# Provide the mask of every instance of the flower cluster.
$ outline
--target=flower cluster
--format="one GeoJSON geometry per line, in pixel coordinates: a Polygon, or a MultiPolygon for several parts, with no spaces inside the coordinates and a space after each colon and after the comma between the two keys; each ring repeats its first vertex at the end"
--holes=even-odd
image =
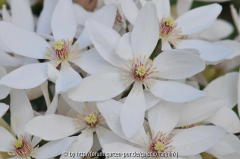
{"type": "MultiPolygon", "coordinates": [[[[240,159],[240,122],[239,118],[240,110],[237,105],[240,100],[239,70],[240,40],[239,36],[231,41],[230,36],[233,32],[233,24],[218,18],[222,11],[222,3],[214,3],[210,0],[202,0],[204,5],[191,9],[193,0],[178,0],[176,4],[170,5],[170,0],[39,0],[8,0],[8,7],[4,4],[1,11],[0,34],[0,158],[26,159],[37,158],[47,159],[52,158],[91,158],[97,157],[104,158],[133,158],[130,154],[134,154],[136,158],[142,158],[135,153],[146,153],[151,154],[143,158],[177,159],[240,159]],[[79,156],[76,154],[86,154],[90,152],[102,152],[100,156],[79,156]],[[34,6],[39,6],[43,8],[38,16],[33,14],[34,6]],[[114,153],[121,153],[121,156],[114,156],[114,153]]],[[[236,10],[229,0],[214,0],[214,2],[224,2],[229,5],[235,25],[240,34],[240,19],[236,10]]]]}

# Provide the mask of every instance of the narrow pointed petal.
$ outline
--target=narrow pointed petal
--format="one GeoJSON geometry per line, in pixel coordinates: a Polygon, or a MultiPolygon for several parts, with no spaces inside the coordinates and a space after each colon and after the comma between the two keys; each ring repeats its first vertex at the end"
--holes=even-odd
{"type": "Polygon", "coordinates": [[[161,21],[164,16],[166,17],[170,16],[170,12],[171,8],[170,4],[170,0],[159,0],[161,1],[157,0],[152,0],[155,5],[157,9],[158,17],[159,21],[161,21]]]}
{"type": "Polygon", "coordinates": [[[189,11],[191,8],[193,1],[194,0],[180,0],[182,1],[177,1],[177,6],[176,4],[177,8],[177,15],[180,16],[189,11]]]}
{"type": "Polygon", "coordinates": [[[201,122],[206,119],[212,116],[219,111],[222,107],[226,105],[227,101],[223,99],[214,97],[204,96],[206,97],[203,97],[194,101],[187,103],[184,105],[181,111],[181,116],[177,125],[178,126],[185,126],[198,123],[199,122],[201,122]]]}
{"type": "Polygon", "coordinates": [[[199,56],[189,53],[181,52],[181,50],[178,51],[172,52],[170,52],[166,51],[157,56],[154,60],[154,66],[158,67],[157,68],[156,70],[159,71],[158,75],[160,78],[169,79],[182,79],[191,77],[196,74],[204,70],[205,68],[205,62],[199,56]]]}
{"type": "Polygon", "coordinates": [[[180,112],[182,108],[183,104],[172,103],[164,101],[161,101],[155,106],[148,110],[148,120],[151,130],[155,132],[156,133],[160,131],[161,131],[164,133],[168,134],[174,129],[177,124],[180,117],[180,112]]]}
{"type": "Polygon", "coordinates": [[[120,1],[121,6],[124,13],[124,14],[129,22],[133,25],[135,24],[136,19],[139,12],[139,10],[137,6],[134,2],[133,0],[124,0],[120,1]]]}
{"type": "Polygon", "coordinates": [[[121,38],[116,47],[116,54],[120,56],[122,58],[126,60],[134,58],[133,57],[133,53],[131,45],[131,32],[124,34],[121,38]]]}
{"type": "Polygon", "coordinates": [[[55,94],[51,104],[49,106],[46,112],[45,111],[45,115],[55,114],[56,112],[57,107],[58,103],[58,94],[55,94]]]}
{"type": "Polygon", "coordinates": [[[75,16],[74,10],[73,9],[73,5],[71,0],[58,0],[58,2],[54,10],[52,17],[51,26],[53,34],[55,40],[67,39],[72,40],[74,37],[76,33],[77,29],[77,22],[75,16]]]}
{"type": "Polygon", "coordinates": [[[135,83],[130,93],[126,99],[121,110],[120,119],[122,127],[124,133],[128,138],[132,138],[138,132],[142,126],[144,121],[145,110],[146,110],[144,94],[142,88],[142,84],[139,84],[135,83]]]}
{"type": "Polygon", "coordinates": [[[159,26],[158,21],[156,8],[154,4],[150,2],[149,2],[141,9],[137,17],[131,36],[131,46],[132,44],[133,53],[138,59],[141,54],[144,58],[145,54],[147,59],[152,53],[156,46],[159,39],[159,26]]]}
{"type": "Polygon", "coordinates": [[[164,81],[156,80],[156,84],[155,82],[152,86],[149,86],[150,91],[157,97],[170,102],[175,102],[180,103],[189,102],[200,98],[206,95],[205,94],[205,93],[192,87],[185,84],[171,81],[164,81]]]}
{"type": "Polygon", "coordinates": [[[112,131],[101,127],[100,128],[98,128],[102,130],[97,130],[97,133],[99,141],[101,145],[102,146],[103,146],[107,144],[118,142],[123,142],[123,143],[127,141],[121,138],[116,134],[112,131]]]}
{"type": "Polygon", "coordinates": [[[206,92],[208,96],[217,97],[223,99],[228,100],[226,105],[227,107],[232,109],[237,103],[238,98],[237,93],[238,95],[237,83],[238,85],[238,79],[239,73],[234,72],[232,73],[228,73],[224,76],[222,76],[216,79],[206,86],[204,90],[206,92]]]}
{"type": "Polygon", "coordinates": [[[200,56],[202,58],[206,61],[209,62],[215,62],[215,63],[220,61],[226,58],[230,55],[234,53],[234,51],[231,47],[219,45],[205,41],[201,40],[183,40],[177,45],[174,46],[178,49],[195,49],[199,51],[201,53],[200,56]]]}
{"type": "Polygon", "coordinates": [[[123,78],[122,80],[122,76],[119,71],[119,73],[109,73],[99,74],[91,76],[84,78],[79,86],[69,91],[68,90],[68,95],[72,100],[77,101],[82,101],[80,102],[87,101],[100,101],[107,100],[116,96],[123,92],[128,86],[127,87],[126,82],[123,78]]]}
{"type": "Polygon", "coordinates": [[[80,58],[77,58],[71,61],[72,62],[78,66],[86,72],[92,75],[98,74],[100,73],[117,72],[117,71],[120,72],[120,69],[112,65],[108,62],[100,55],[99,54],[95,48],[94,48],[80,54],[80,58]]]}
{"type": "Polygon", "coordinates": [[[53,157],[61,155],[64,152],[68,151],[70,146],[77,140],[77,137],[68,137],[66,138],[54,141],[49,142],[46,144],[37,149],[33,154],[34,158],[53,158],[53,157]]]}
{"type": "Polygon", "coordinates": [[[11,122],[11,125],[13,130],[18,137],[25,134],[25,130],[24,130],[27,123],[34,118],[34,115],[32,107],[30,102],[24,90],[20,90],[12,89],[10,93],[11,100],[10,101],[11,122]]]}
{"type": "Polygon", "coordinates": [[[224,128],[230,133],[239,133],[240,131],[240,123],[239,119],[237,115],[234,111],[227,107],[224,107],[216,113],[211,117],[205,120],[206,122],[210,122],[214,124],[215,125],[220,126],[224,128]]]}
{"type": "Polygon", "coordinates": [[[171,144],[175,147],[174,151],[177,151],[179,155],[180,156],[184,156],[195,155],[199,153],[203,152],[207,150],[218,143],[225,137],[226,133],[226,132],[223,128],[215,126],[198,126],[188,129],[184,130],[179,133],[174,137],[173,136],[173,141],[171,144]]]}
{"type": "Polygon", "coordinates": [[[0,146],[0,151],[5,152],[9,152],[9,149],[12,149],[13,147],[11,143],[11,141],[14,141],[15,139],[11,133],[9,132],[4,128],[0,126],[0,141],[1,139],[0,146]]]}
{"type": "MultiPolygon", "coordinates": [[[[115,4],[112,4],[105,6],[100,9],[94,13],[93,14],[91,18],[88,19],[93,19],[98,21],[106,25],[111,28],[112,28],[114,23],[117,11],[117,8],[115,4]]],[[[83,48],[84,48],[92,44],[93,43],[89,36],[89,35],[86,28],[84,28],[83,31],[77,41],[78,42],[80,47],[83,48]]]]}
{"type": "Polygon", "coordinates": [[[58,94],[68,91],[68,90],[77,86],[81,83],[82,79],[82,77],[68,64],[63,64],[62,62],[61,67],[61,69],[58,77],[56,83],[56,94],[58,94]]]}
{"type": "Polygon", "coordinates": [[[83,125],[81,128],[77,128],[77,125],[75,125],[75,122],[73,118],[71,118],[59,115],[51,114],[52,115],[42,116],[36,117],[27,124],[25,128],[25,131],[32,135],[37,136],[47,141],[52,140],[56,140],[64,138],[72,135],[84,128],[83,125]]]}
{"type": "Polygon", "coordinates": [[[11,5],[10,3],[12,15],[12,20],[13,24],[17,25],[17,26],[21,27],[30,31],[34,31],[34,20],[33,15],[29,1],[30,0],[21,0],[23,1],[15,0],[11,0],[11,5]]]}
{"type": "Polygon", "coordinates": [[[1,80],[1,84],[2,84],[9,87],[19,89],[28,89],[33,88],[38,86],[48,79],[47,72],[47,64],[45,63],[38,63],[34,64],[31,64],[23,66],[11,72],[7,75],[2,78],[1,80]]]}
{"type": "Polygon", "coordinates": [[[86,27],[88,31],[88,33],[96,49],[103,58],[111,64],[117,67],[121,67],[125,64],[124,60],[119,57],[115,52],[116,47],[121,37],[120,36],[116,31],[109,27],[95,20],[89,20],[87,21],[86,22],[86,27]]]}
{"type": "Polygon", "coordinates": [[[56,5],[58,1],[59,0],[52,0],[50,1],[44,1],[43,8],[40,14],[37,25],[37,33],[48,35],[50,35],[52,33],[51,24],[52,15],[54,11],[56,5]]]}
{"type": "Polygon", "coordinates": [[[176,24],[177,22],[178,24],[176,29],[181,28],[181,30],[184,35],[188,35],[205,29],[211,26],[221,12],[222,10],[222,6],[218,4],[211,4],[209,5],[208,5],[191,10],[184,14],[176,20],[176,24]],[[197,17],[199,18],[196,18],[197,17]]]}
{"type": "Polygon", "coordinates": [[[0,22],[0,36],[2,41],[11,51],[20,55],[26,56],[28,57],[40,59],[44,59],[45,57],[46,47],[48,47],[49,46],[47,42],[42,38],[35,33],[24,29],[14,25],[10,23],[5,22],[1,21],[3,22],[0,22]]]}

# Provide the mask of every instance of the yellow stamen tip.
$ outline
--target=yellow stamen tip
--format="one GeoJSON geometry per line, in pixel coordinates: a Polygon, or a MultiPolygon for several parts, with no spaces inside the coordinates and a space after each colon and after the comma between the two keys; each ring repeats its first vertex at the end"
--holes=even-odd
{"type": "Polygon", "coordinates": [[[55,49],[60,50],[62,50],[64,42],[62,41],[55,41],[54,43],[55,49]]]}
{"type": "Polygon", "coordinates": [[[85,121],[90,124],[91,123],[95,123],[97,120],[97,116],[94,114],[89,114],[89,116],[85,117],[85,121]]]}
{"type": "Polygon", "coordinates": [[[165,145],[161,142],[157,141],[157,143],[155,145],[154,149],[159,152],[163,151],[165,149],[165,145]]]}
{"type": "Polygon", "coordinates": [[[165,17],[165,24],[170,27],[174,26],[175,22],[174,21],[171,17],[167,17],[166,19],[165,17]]]}
{"type": "Polygon", "coordinates": [[[20,148],[24,145],[23,144],[22,140],[16,140],[15,142],[15,146],[16,148],[20,148]]]}
{"type": "Polygon", "coordinates": [[[146,73],[146,69],[145,66],[141,66],[137,67],[136,73],[141,76],[142,76],[146,73]]]}

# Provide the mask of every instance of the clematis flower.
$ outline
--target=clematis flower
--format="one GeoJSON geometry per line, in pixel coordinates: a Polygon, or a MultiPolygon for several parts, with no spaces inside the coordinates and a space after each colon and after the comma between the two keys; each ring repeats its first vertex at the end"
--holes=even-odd
{"type": "Polygon", "coordinates": [[[83,79],[82,83],[77,87],[69,91],[68,94],[70,98],[76,101],[100,101],[107,100],[116,96],[121,93],[132,84],[134,84],[132,89],[125,102],[121,114],[121,120],[124,132],[129,138],[135,135],[143,123],[144,118],[145,106],[143,87],[151,92],[155,96],[164,100],[181,103],[191,101],[200,98],[205,95],[203,92],[184,84],[172,81],[159,80],[159,78],[164,79],[181,79],[190,77],[204,69],[204,61],[190,50],[181,50],[167,51],[162,53],[153,60],[149,59],[149,57],[153,51],[158,41],[159,30],[157,20],[157,15],[155,7],[153,3],[149,1],[142,9],[139,14],[132,32],[126,34],[121,38],[119,34],[114,30],[99,22],[98,21],[90,20],[86,22],[86,27],[96,49],[99,53],[110,65],[97,59],[92,59],[92,64],[97,65],[95,69],[88,73],[93,75],[83,79]]]}
{"type": "MultiPolygon", "coordinates": [[[[208,5],[191,10],[186,13],[175,20],[171,17],[170,13],[171,9],[169,0],[152,0],[156,7],[157,8],[159,24],[159,31],[160,29],[159,37],[161,40],[162,51],[163,50],[173,49],[171,45],[178,49],[197,49],[201,53],[200,56],[202,58],[209,64],[215,64],[229,56],[233,51],[233,49],[229,47],[213,44],[206,41],[202,40],[187,39],[188,36],[206,29],[212,25],[223,8],[218,4],[214,4],[208,5]],[[197,16],[199,18],[194,18],[197,16]]],[[[121,3],[130,3],[126,0],[121,3]]],[[[132,13],[133,18],[135,13],[132,13]]],[[[128,13],[131,14],[131,12],[128,13]]]]}
{"type": "MultiPolygon", "coordinates": [[[[53,66],[61,70],[56,81],[56,93],[66,92],[67,90],[76,86],[81,82],[82,78],[71,66],[71,64],[82,65],[78,63],[81,61],[81,50],[91,44],[89,41],[85,41],[85,37],[89,37],[84,31],[81,35],[78,40],[74,42],[73,39],[76,33],[77,25],[76,21],[72,7],[72,0],[59,0],[53,14],[51,24],[53,35],[55,40],[54,44],[48,43],[38,35],[32,32],[28,31],[9,23],[3,22],[0,23],[0,29],[1,27],[0,35],[1,39],[6,46],[16,53],[25,56],[38,59],[47,59],[51,61],[47,63],[36,63],[24,66],[20,68],[13,71],[1,79],[1,83],[5,85],[13,88],[22,89],[27,89],[35,87],[39,85],[55,74],[56,70],[53,66]],[[10,32],[14,36],[9,36],[8,32],[10,32]],[[62,8],[66,8],[63,11],[62,8]]],[[[116,10],[116,6],[110,5],[102,9],[114,12],[110,14],[103,19],[108,25],[112,26],[114,22],[116,10]]]]}
{"type": "Polygon", "coordinates": [[[68,117],[54,114],[45,116],[36,117],[31,121],[27,124],[25,130],[30,134],[37,136],[46,140],[58,140],[72,135],[79,132],[83,132],[77,136],[78,140],[70,146],[68,151],[75,152],[89,152],[94,144],[98,144],[93,142],[93,134],[96,133],[98,137],[101,146],[102,146],[108,143],[121,141],[121,138],[108,129],[106,129],[106,123],[104,118],[96,107],[96,103],[94,102],[87,103],[75,102],[68,98],[66,94],[62,94],[65,100],[75,111],[70,113],[68,117]]]}
{"type": "MultiPolygon", "coordinates": [[[[0,141],[1,139],[0,148],[0,152],[7,152],[12,158],[19,159],[41,158],[49,158],[57,156],[68,149],[71,144],[76,141],[76,137],[71,137],[58,140],[50,142],[41,147],[37,146],[41,140],[41,138],[31,136],[24,130],[26,125],[30,120],[34,118],[34,113],[31,105],[28,98],[23,90],[12,90],[11,93],[10,112],[11,110],[11,127],[13,131],[12,135],[9,131],[2,127],[0,127],[0,141]]],[[[52,109],[57,106],[56,100],[54,100],[50,108],[46,114],[50,114],[52,109]]]]}
{"type": "MultiPolygon", "coordinates": [[[[178,132],[173,131],[173,130],[177,123],[180,116],[178,112],[181,110],[181,104],[171,103],[165,101],[158,105],[152,108],[148,111],[148,120],[151,132],[146,133],[143,127],[133,138],[127,139],[123,132],[121,128],[120,119],[120,115],[122,104],[119,102],[112,100],[102,102],[98,102],[98,108],[105,118],[108,125],[114,132],[124,139],[126,139],[131,143],[116,143],[107,144],[103,146],[103,152],[120,152],[124,153],[131,152],[141,152],[145,153],[148,152],[153,154],[162,153],[178,152],[178,158],[182,158],[189,157],[202,152],[217,144],[219,142],[224,138],[226,134],[225,130],[219,127],[215,126],[198,126],[178,132]]],[[[157,158],[161,158],[159,155],[157,158]]],[[[176,156],[172,158],[177,158],[176,156]]]]}

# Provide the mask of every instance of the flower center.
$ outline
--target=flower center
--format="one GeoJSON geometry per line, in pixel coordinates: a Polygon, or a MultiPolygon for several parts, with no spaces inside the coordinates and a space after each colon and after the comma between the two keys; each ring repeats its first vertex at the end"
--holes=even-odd
{"type": "Polygon", "coordinates": [[[34,149],[31,144],[31,143],[30,139],[27,139],[26,136],[21,136],[21,138],[17,140],[12,142],[12,144],[14,148],[13,150],[12,148],[10,153],[9,151],[9,155],[19,156],[17,157],[21,158],[29,158],[35,150],[34,149]]]}
{"type": "Polygon", "coordinates": [[[62,62],[66,62],[80,57],[79,55],[81,48],[80,50],[79,44],[75,43],[73,45],[73,40],[69,41],[70,40],[61,39],[63,40],[56,40],[53,45],[49,43],[50,47],[48,47],[46,48],[48,52],[48,53],[45,54],[45,57],[50,60],[54,63],[56,67],[62,62]]]}
{"type": "Polygon", "coordinates": [[[177,45],[181,40],[184,36],[180,33],[182,33],[181,28],[177,29],[176,28],[178,24],[176,23],[175,22],[171,17],[170,17],[165,18],[164,16],[162,20],[161,20],[159,29],[160,33],[160,37],[170,42],[175,45],[177,45]]]}
{"type": "Polygon", "coordinates": [[[159,153],[168,152],[174,149],[174,148],[171,144],[172,140],[171,139],[168,135],[165,134],[167,133],[158,132],[154,138],[150,141],[149,152],[152,153],[156,154],[159,153]]]}
{"type": "Polygon", "coordinates": [[[100,113],[95,104],[95,106],[94,106],[89,103],[86,103],[86,107],[81,109],[84,111],[83,112],[82,114],[78,114],[76,119],[75,117],[74,119],[76,123],[74,123],[78,126],[76,127],[79,128],[83,125],[87,126],[88,127],[93,128],[93,131],[96,131],[95,128],[98,127],[98,126],[106,123],[104,118],[103,117],[100,113]]]}
{"type": "Polygon", "coordinates": [[[156,142],[158,143],[156,143],[154,148],[155,148],[156,151],[161,152],[165,149],[165,147],[164,143],[163,143],[159,141],[156,142]]]}
{"type": "Polygon", "coordinates": [[[122,76],[123,74],[122,78],[126,80],[126,85],[129,85],[134,82],[138,82],[142,83],[145,87],[147,89],[148,89],[147,86],[155,83],[155,80],[152,79],[158,77],[157,75],[158,71],[156,71],[157,67],[153,67],[153,61],[149,59],[147,60],[146,61],[146,56],[144,56],[143,60],[141,55],[139,59],[133,57],[133,59],[128,61],[130,62],[125,64],[126,67],[122,67],[123,70],[127,72],[121,72],[122,76]]]}
{"type": "Polygon", "coordinates": [[[89,116],[85,117],[85,121],[89,124],[93,124],[97,122],[97,116],[94,114],[89,114],[89,116]]]}

